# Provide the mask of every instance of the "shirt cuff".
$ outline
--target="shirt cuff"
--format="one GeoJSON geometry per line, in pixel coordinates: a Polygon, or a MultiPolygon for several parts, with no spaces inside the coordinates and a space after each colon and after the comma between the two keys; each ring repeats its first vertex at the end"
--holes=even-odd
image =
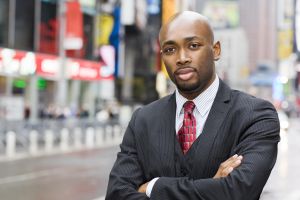
{"type": "Polygon", "coordinates": [[[146,190],[146,195],[150,198],[153,187],[155,183],[159,178],[160,177],[157,177],[153,179],[148,183],[146,190]]]}

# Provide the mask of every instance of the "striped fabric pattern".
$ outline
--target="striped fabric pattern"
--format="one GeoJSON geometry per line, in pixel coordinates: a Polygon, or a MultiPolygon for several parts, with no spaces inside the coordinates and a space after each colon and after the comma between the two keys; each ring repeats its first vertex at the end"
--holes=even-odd
{"type": "Polygon", "coordinates": [[[177,136],[183,152],[185,155],[186,153],[192,145],[193,143],[196,139],[196,120],[193,114],[193,111],[195,107],[195,104],[192,102],[194,101],[187,101],[184,105],[184,115],[183,124],[179,131],[178,132],[177,136]]]}
{"type": "MultiPolygon", "coordinates": [[[[203,128],[207,119],[218,90],[219,88],[219,78],[216,74],[216,77],[212,84],[204,91],[197,97],[193,100],[194,104],[195,104],[195,108],[193,112],[197,122],[196,129],[196,137],[198,137],[202,134],[203,128]]],[[[176,125],[175,123],[176,134],[182,126],[182,124],[184,116],[184,111],[183,107],[184,103],[189,100],[180,94],[178,90],[177,89],[175,93],[176,99],[176,114],[175,119],[176,125]]]]}

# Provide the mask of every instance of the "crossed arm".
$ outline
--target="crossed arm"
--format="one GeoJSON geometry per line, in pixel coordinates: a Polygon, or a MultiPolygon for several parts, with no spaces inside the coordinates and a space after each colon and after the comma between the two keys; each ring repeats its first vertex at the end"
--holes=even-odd
{"type": "MultiPolygon", "coordinates": [[[[221,163],[216,174],[214,175],[213,179],[222,178],[222,177],[226,177],[236,168],[241,164],[243,157],[242,155],[238,156],[236,153],[235,155],[231,157],[225,161],[221,163]]],[[[146,192],[147,187],[150,181],[143,184],[139,187],[138,192],[143,193],[145,194],[146,192]]]]}
{"type": "MultiPolygon", "coordinates": [[[[214,177],[203,179],[192,179],[188,177],[160,177],[155,183],[151,193],[151,199],[158,200],[192,200],[196,199],[203,200],[257,200],[263,188],[276,161],[277,149],[277,144],[279,140],[279,124],[277,119],[272,110],[272,114],[261,115],[255,116],[255,122],[251,123],[240,137],[238,144],[233,147],[233,152],[243,157],[233,156],[221,164],[214,177]]],[[[148,183],[144,173],[139,158],[138,160],[137,145],[135,139],[135,135],[134,120],[130,122],[121,145],[121,151],[118,155],[116,162],[111,172],[106,199],[109,200],[145,200],[149,199],[145,193],[145,189],[148,183]]]]}

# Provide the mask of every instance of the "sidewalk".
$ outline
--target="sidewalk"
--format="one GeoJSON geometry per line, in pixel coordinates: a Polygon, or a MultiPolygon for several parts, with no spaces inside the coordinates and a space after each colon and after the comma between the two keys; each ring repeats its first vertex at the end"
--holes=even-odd
{"type": "Polygon", "coordinates": [[[278,158],[276,164],[268,181],[265,187],[262,195],[260,200],[300,200],[300,185],[299,187],[300,179],[300,159],[299,155],[300,151],[300,119],[290,119],[291,126],[288,132],[281,132],[281,140],[279,144],[278,158]]]}

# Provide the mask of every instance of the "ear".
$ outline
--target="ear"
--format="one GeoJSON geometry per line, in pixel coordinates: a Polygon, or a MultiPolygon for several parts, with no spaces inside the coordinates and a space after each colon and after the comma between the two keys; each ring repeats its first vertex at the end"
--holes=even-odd
{"type": "Polygon", "coordinates": [[[221,51],[221,45],[219,41],[218,41],[213,45],[214,59],[216,61],[220,59],[221,51]]]}

